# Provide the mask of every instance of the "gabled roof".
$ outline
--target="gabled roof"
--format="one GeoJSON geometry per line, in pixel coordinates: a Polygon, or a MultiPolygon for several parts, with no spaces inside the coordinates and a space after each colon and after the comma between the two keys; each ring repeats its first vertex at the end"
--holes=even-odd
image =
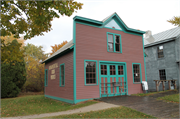
{"type": "Polygon", "coordinates": [[[180,34],[180,27],[176,27],[171,29],[170,29],[159,33],[151,36],[147,38],[144,39],[144,43],[145,47],[146,47],[157,44],[171,40],[174,38],[178,37],[180,34]],[[153,42],[149,42],[151,40],[152,41],[151,38],[152,40],[153,38],[153,42]]]}
{"type": "Polygon", "coordinates": [[[73,40],[70,41],[61,48],[58,50],[53,54],[45,60],[41,63],[43,63],[58,55],[59,54],[60,54],[65,51],[72,48],[74,44],[73,45],[73,40]]]}
{"type": "Polygon", "coordinates": [[[146,32],[144,31],[133,29],[128,27],[118,15],[115,11],[114,13],[107,17],[101,21],[99,21],[91,19],[78,16],[75,16],[73,19],[76,21],[84,22],[92,24],[96,24],[97,26],[101,27],[106,24],[109,20],[113,18],[117,18],[120,23],[122,24],[126,31],[132,32],[140,34],[144,34],[146,32]]]}

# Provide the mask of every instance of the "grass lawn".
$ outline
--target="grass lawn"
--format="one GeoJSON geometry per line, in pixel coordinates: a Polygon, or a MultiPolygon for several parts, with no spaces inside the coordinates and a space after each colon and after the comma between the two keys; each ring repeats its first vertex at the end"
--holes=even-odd
{"type": "Polygon", "coordinates": [[[168,95],[163,97],[159,97],[156,99],[163,100],[164,100],[168,102],[172,102],[179,103],[179,94],[174,94],[172,95],[168,95]]]}
{"type": "Polygon", "coordinates": [[[144,93],[132,94],[132,96],[147,96],[159,93],[162,93],[170,91],[177,91],[177,89],[175,90],[167,90],[163,91],[155,92],[144,93]]]}
{"type": "Polygon", "coordinates": [[[53,117],[46,117],[49,118],[155,118],[155,117],[148,115],[138,111],[134,110],[133,109],[122,106],[121,107],[113,108],[108,109],[99,111],[93,111],[85,113],[80,113],[68,115],[65,115],[53,117]]]}
{"type": "Polygon", "coordinates": [[[82,107],[97,103],[97,101],[88,101],[74,105],[73,105],[59,101],[53,100],[54,99],[45,98],[44,95],[33,95],[29,96],[26,96],[14,98],[7,99],[1,99],[1,116],[4,117],[25,116],[24,115],[40,114],[43,113],[55,112],[68,110],[82,107]]]}

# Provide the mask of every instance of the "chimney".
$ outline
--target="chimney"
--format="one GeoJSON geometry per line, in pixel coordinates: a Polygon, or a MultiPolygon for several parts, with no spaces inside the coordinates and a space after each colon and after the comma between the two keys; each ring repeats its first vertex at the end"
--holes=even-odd
{"type": "Polygon", "coordinates": [[[145,37],[146,38],[150,38],[148,37],[152,36],[152,33],[149,29],[147,32],[146,30],[145,37]]]}
{"type": "Polygon", "coordinates": [[[152,33],[149,29],[147,32],[146,30],[145,36],[145,40],[149,42],[149,43],[153,43],[155,40],[153,36],[152,37],[152,33]]]}

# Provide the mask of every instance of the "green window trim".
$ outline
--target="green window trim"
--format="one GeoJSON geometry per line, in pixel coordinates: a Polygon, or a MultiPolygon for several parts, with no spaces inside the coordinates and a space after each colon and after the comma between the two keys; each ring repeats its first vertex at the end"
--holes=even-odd
{"type": "Polygon", "coordinates": [[[98,85],[98,67],[97,60],[88,60],[84,60],[84,84],[87,86],[91,86],[98,85]],[[96,84],[86,84],[86,63],[87,61],[90,62],[96,62],[96,84]]]}
{"type": "Polygon", "coordinates": [[[60,81],[59,85],[60,87],[64,87],[65,85],[65,64],[63,63],[64,64],[60,64],[60,73],[59,78],[60,76],[60,81]],[[62,81],[61,74],[62,76],[61,72],[62,68],[61,70],[61,66],[64,66],[64,70],[63,74],[64,78],[64,85],[62,85],[62,81]]]}
{"type": "Polygon", "coordinates": [[[133,84],[141,84],[142,82],[142,76],[141,63],[132,63],[132,70],[133,80],[133,84]],[[134,71],[133,66],[134,64],[139,65],[140,71],[140,82],[134,82],[134,71]]]}
{"type": "Polygon", "coordinates": [[[110,52],[118,53],[122,53],[122,45],[121,36],[122,35],[118,34],[107,32],[107,51],[110,52]],[[113,35],[113,51],[109,51],[108,44],[108,36],[109,34],[113,35]],[[115,36],[119,36],[120,40],[120,52],[117,52],[116,49],[115,43],[116,45],[115,40],[115,36]]]}
{"type": "Polygon", "coordinates": [[[44,86],[47,87],[48,85],[48,69],[45,69],[45,73],[44,82],[44,86]],[[47,70],[47,74],[46,72],[47,70]]]}

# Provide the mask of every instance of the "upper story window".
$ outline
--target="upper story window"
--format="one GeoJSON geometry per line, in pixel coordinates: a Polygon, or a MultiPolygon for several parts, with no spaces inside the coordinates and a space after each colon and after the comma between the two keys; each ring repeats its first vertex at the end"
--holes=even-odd
{"type": "Polygon", "coordinates": [[[121,37],[121,35],[112,33],[111,33],[107,33],[107,40],[108,44],[107,42],[107,48],[108,52],[113,52],[122,53],[121,37]]]}
{"type": "Polygon", "coordinates": [[[161,69],[163,70],[159,70],[159,74],[160,80],[166,80],[166,74],[165,69],[161,69]]]}
{"type": "Polygon", "coordinates": [[[93,60],[85,60],[84,64],[85,62],[85,73],[84,71],[85,75],[85,85],[87,85],[91,84],[92,86],[92,84],[96,85],[97,83],[97,78],[98,80],[97,73],[97,61],[93,60]]]}
{"type": "Polygon", "coordinates": [[[158,46],[157,48],[158,58],[163,58],[164,57],[163,50],[163,46],[158,46]]]}

